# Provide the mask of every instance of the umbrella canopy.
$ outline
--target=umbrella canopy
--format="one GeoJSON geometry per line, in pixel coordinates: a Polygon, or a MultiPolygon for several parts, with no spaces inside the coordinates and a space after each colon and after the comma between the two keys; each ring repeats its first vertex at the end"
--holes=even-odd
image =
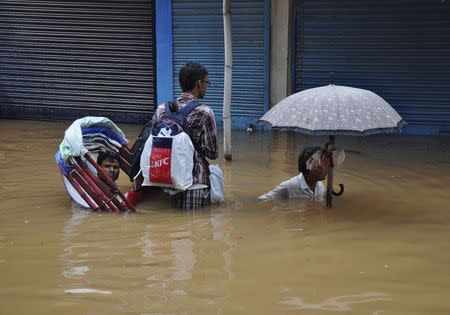
{"type": "Polygon", "coordinates": [[[366,135],[391,132],[399,130],[405,123],[401,116],[382,98],[376,94],[367,90],[331,84],[330,85],[309,89],[293,94],[284,99],[268,111],[259,121],[270,124],[273,129],[290,130],[313,135],[366,135]]]}

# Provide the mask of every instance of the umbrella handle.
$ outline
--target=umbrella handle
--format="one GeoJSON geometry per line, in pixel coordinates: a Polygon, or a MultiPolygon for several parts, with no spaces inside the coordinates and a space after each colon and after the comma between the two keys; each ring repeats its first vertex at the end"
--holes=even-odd
{"type": "Polygon", "coordinates": [[[334,196],[339,196],[343,194],[344,192],[344,184],[339,184],[340,189],[339,192],[335,192],[333,188],[332,192],[334,196]]]}

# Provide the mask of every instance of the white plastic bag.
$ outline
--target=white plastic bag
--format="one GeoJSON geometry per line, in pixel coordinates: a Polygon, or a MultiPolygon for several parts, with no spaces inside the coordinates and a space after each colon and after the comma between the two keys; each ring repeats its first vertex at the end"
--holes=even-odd
{"type": "Polygon", "coordinates": [[[210,197],[211,203],[219,203],[224,201],[224,195],[225,191],[224,184],[224,177],[222,172],[219,166],[217,165],[211,165],[209,166],[210,174],[210,185],[211,183],[210,197]]]}
{"type": "Polygon", "coordinates": [[[185,190],[192,185],[193,181],[192,175],[194,147],[189,137],[186,133],[182,132],[172,137],[170,134],[167,138],[172,138],[172,146],[170,149],[170,158],[162,159],[160,163],[157,165],[152,166],[150,162],[152,152],[153,138],[158,138],[151,135],[146,142],[141,157],[140,164],[144,180],[141,186],[150,186],[171,187],[180,190],[185,190]],[[164,169],[167,176],[170,177],[170,183],[152,182],[150,173],[153,168],[159,168],[164,169]]]}

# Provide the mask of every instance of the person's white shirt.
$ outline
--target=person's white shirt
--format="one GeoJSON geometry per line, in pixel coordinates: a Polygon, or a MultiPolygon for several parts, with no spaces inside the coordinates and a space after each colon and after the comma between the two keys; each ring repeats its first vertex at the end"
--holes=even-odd
{"type": "Polygon", "coordinates": [[[321,181],[317,181],[314,191],[311,190],[306,182],[302,173],[292,178],[281,183],[271,191],[258,197],[258,199],[262,200],[279,199],[284,199],[307,198],[322,201],[325,193],[325,187],[321,181]]]}

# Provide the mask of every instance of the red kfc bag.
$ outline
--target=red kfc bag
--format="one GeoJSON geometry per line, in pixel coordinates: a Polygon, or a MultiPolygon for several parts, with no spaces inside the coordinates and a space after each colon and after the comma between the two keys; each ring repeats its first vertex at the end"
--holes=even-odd
{"type": "Polygon", "coordinates": [[[141,157],[141,168],[144,179],[142,185],[145,186],[153,186],[172,187],[177,189],[184,190],[193,184],[193,179],[192,175],[193,167],[193,157],[195,150],[189,135],[189,128],[186,119],[187,115],[193,110],[200,105],[198,102],[194,101],[178,110],[176,104],[169,102],[165,104],[165,111],[160,121],[154,124],[152,130],[150,137],[146,141],[141,157]]]}

